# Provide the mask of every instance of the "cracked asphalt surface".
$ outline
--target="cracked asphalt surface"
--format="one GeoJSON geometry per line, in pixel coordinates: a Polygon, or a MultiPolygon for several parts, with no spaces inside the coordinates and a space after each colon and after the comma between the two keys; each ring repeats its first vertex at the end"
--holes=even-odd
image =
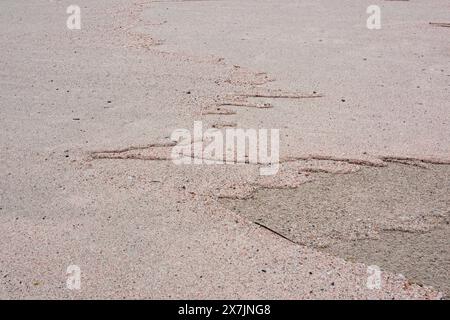
{"type": "MultiPolygon", "coordinates": [[[[448,21],[445,1],[382,3],[383,28],[374,33],[365,28],[367,1],[284,1],[178,1],[159,2],[118,0],[80,1],[82,30],[67,30],[66,25],[68,1],[5,0],[0,3],[0,55],[1,155],[0,178],[0,295],[2,299],[28,298],[221,299],[229,298],[276,299],[441,299],[448,276],[421,278],[389,264],[391,259],[371,253],[371,238],[363,239],[351,253],[340,241],[329,251],[314,242],[330,238],[324,223],[320,222],[321,235],[308,234],[312,241],[290,241],[254,223],[254,207],[238,214],[226,206],[237,199],[255,200],[263,188],[273,200],[270,214],[283,229],[291,220],[281,218],[288,201],[308,201],[320,221],[327,212],[322,189],[303,191],[317,183],[346,180],[348,184],[365,185],[356,182],[363,172],[379,172],[380,181],[374,190],[344,189],[345,197],[387,196],[378,222],[385,227],[405,209],[413,219],[395,220],[399,228],[430,228],[438,223],[414,213],[417,206],[427,212],[448,213],[448,191],[450,71],[447,28],[428,24],[448,21]],[[261,177],[257,165],[207,165],[177,166],[168,160],[171,132],[182,127],[190,130],[199,119],[207,128],[231,123],[239,128],[279,128],[282,166],[277,176],[261,177]],[[367,256],[374,256],[383,268],[381,289],[367,288],[367,256]],[[66,289],[67,267],[78,264],[81,271],[81,290],[66,289]],[[408,202],[408,192],[419,193],[424,187],[435,194],[412,198],[419,202],[408,202]],[[387,178],[404,177],[396,199],[389,191],[399,186],[387,178]],[[297,192],[310,198],[290,197],[280,204],[282,197],[297,192]],[[428,179],[438,162],[443,171],[428,179]],[[319,96],[298,99],[292,95],[319,96]],[[286,97],[274,97],[274,91],[286,97]]],[[[448,238],[438,233],[440,251],[435,270],[449,271],[439,260],[448,257],[448,238]]],[[[347,216],[335,223],[342,235],[356,234],[347,216]]],[[[342,205],[342,197],[337,196],[328,204],[333,207],[342,205]]],[[[362,216],[364,208],[355,206],[355,214],[362,216]]],[[[428,242],[418,236],[412,244],[428,242]]],[[[426,258],[431,246],[424,244],[426,258]]]]}

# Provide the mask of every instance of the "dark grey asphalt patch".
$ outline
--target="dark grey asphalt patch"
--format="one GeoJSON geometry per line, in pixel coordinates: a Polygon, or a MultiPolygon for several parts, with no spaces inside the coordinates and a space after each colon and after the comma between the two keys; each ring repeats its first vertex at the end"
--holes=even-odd
{"type": "Polygon", "coordinates": [[[340,175],[318,174],[316,181],[303,185],[296,189],[262,189],[256,192],[253,198],[245,200],[223,199],[222,204],[251,220],[268,228],[295,242],[322,250],[348,260],[361,262],[371,265],[378,265],[384,270],[405,275],[410,281],[433,286],[450,296],[450,225],[450,165],[427,165],[428,169],[402,164],[392,164],[384,168],[366,168],[356,173],[340,175]]]}

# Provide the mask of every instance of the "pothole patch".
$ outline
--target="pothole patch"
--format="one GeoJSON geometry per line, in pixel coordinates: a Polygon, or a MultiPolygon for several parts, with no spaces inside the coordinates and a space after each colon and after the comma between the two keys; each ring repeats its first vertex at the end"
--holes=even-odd
{"type": "Polygon", "coordinates": [[[241,199],[220,199],[221,204],[252,221],[273,231],[297,243],[316,248],[351,261],[362,262],[368,265],[378,265],[383,270],[402,274],[410,280],[419,284],[430,285],[450,296],[450,166],[428,164],[424,167],[419,167],[408,164],[392,163],[385,167],[365,167],[355,173],[343,174],[315,173],[314,180],[295,189],[261,188],[255,192],[251,198],[241,199]]]}

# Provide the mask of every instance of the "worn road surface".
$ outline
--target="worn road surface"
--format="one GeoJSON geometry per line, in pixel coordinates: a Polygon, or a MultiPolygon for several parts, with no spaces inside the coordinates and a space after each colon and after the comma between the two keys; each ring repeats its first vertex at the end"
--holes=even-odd
{"type": "Polygon", "coordinates": [[[66,8],[75,3],[63,0],[3,0],[0,4],[0,148],[0,299],[28,298],[135,298],[370,299],[437,299],[448,295],[449,220],[450,106],[450,28],[434,23],[450,23],[449,1],[380,1],[382,29],[369,31],[366,26],[368,1],[285,0],[213,1],[76,0],[81,10],[81,30],[68,30],[66,8]],[[192,130],[195,121],[203,121],[203,127],[280,128],[280,171],[275,176],[259,176],[259,165],[175,165],[170,158],[172,131],[182,128],[192,130]],[[67,288],[67,267],[76,265],[81,270],[81,286],[78,291],[67,288]],[[382,271],[380,288],[368,287],[368,265],[378,264],[382,271]],[[250,96],[243,102],[237,98],[242,95],[250,96]],[[422,272],[430,265],[433,273],[422,272]]]}

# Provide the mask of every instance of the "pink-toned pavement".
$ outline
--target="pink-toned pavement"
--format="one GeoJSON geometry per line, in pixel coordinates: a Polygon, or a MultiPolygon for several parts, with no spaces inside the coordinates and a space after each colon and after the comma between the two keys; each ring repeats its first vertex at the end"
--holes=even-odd
{"type": "MultiPolygon", "coordinates": [[[[448,29],[429,27],[428,22],[448,18],[441,10],[446,1],[431,1],[426,5],[411,1],[408,5],[386,2],[386,27],[373,36],[365,27],[367,4],[349,0],[331,5],[324,1],[249,2],[227,1],[78,1],[82,14],[82,30],[68,30],[66,25],[68,1],[4,1],[0,5],[0,66],[1,141],[0,192],[0,299],[67,298],[227,299],[231,298],[278,299],[436,299],[442,296],[435,288],[413,284],[400,275],[383,271],[380,289],[368,289],[367,265],[347,261],[286,240],[221,206],[218,198],[246,196],[259,183],[258,166],[176,166],[166,156],[170,133],[179,127],[191,130],[195,119],[209,126],[232,122],[244,128],[281,128],[282,159],[312,157],[333,162],[383,163],[384,157],[412,157],[442,163],[450,161],[448,113],[449,90],[448,29]],[[231,94],[277,89],[292,92],[324,94],[322,99],[280,102],[271,109],[237,108],[234,115],[204,115],[231,94]],[[68,290],[66,268],[76,264],[81,270],[81,290],[68,290]],[[421,46],[398,42],[404,33],[425,41],[421,46]],[[142,146],[133,159],[119,156],[142,146]]],[[[269,181],[269,187],[281,178],[296,186],[289,173],[269,181]]]]}

